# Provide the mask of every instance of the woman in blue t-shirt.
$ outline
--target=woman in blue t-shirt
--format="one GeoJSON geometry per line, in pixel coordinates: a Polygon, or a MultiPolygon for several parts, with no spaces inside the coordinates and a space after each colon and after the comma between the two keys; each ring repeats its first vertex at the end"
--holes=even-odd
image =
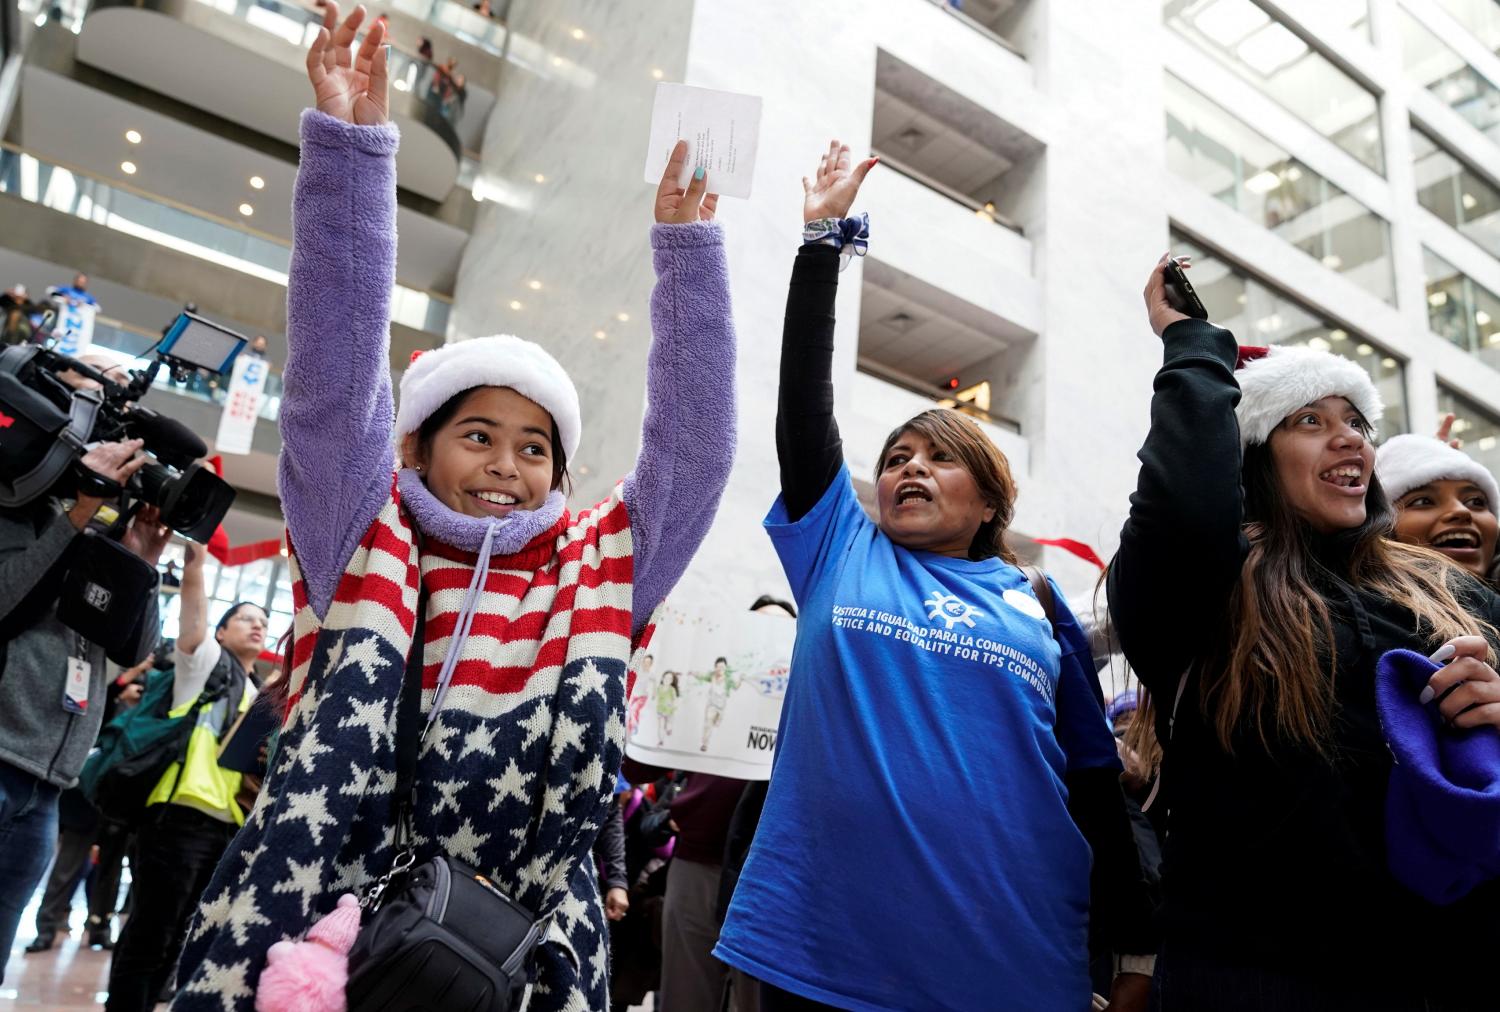
{"type": "MultiPolygon", "coordinates": [[[[1149,904],[1118,781],[1119,768],[1085,635],[1052,585],[1054,623],[1003,540],[1017,493],[1005,458],[973,420],[951,410],[929,410],[903,424],[886,440],[875,475],[879,522],[868,520],[854,493],[832,412],[834,309],[841,244],[863,238],[862,222],[843,220],[875,158],[851,167],[848,147],[832,144],[814,181],[805,180],[804,240],[793,271],[784,331],[777,429],[782,491],[766,523],[802,612],[779,736],[775,770],[756,840],[733,898],[716,954],[762,982],[762,1009],[1010,1009],[1079,1012],[1089,1007],[1090,843],[1095,849],[1096,929],[1117,953],[1153,953],[1149,904]]],[[[1117,1009],[1144,1008],[1149,958],[1140,958],[1116,978],[1117,1009]]]]}

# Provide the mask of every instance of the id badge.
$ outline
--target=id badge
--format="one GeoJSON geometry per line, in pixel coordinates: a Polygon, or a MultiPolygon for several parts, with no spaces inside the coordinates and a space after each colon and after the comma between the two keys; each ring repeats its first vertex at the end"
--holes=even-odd
{"type": "Polygon", "coordinates": [[[63,700],[64,711],[75,714],[85,714],[88,708],[91,680],[91,666],[88,661],[77,657],[69,657],[63,700]]]}

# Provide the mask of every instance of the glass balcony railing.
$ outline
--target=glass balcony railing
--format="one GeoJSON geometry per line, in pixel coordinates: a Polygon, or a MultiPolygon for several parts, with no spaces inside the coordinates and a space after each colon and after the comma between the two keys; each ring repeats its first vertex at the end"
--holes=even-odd
{"type": "Polygon", "coordinates": [[[1426,89],[1496,143],[1500,143],[1500,87],[1465,61],[1460,55],[1403,9],[1399,18],[1404,66],[1408,76],[1426,89]]]}
{"type": "Polygon", "coordinates": [[[509,0],[492,3],[492,14],[487,16],[456,0],[388,0],[387,6],[391,9],[426,22],[463,41],[503,59],[507,56],[508,29],[505,23],[510,7],[509,0]]]}
{"type": "MultiPolygon", "coordinates": [[[[96,224],[285,287],[290,259],[290,244],[278,238],[251,230],[244,226],[78,170],[51,163],[8,145],[0,145],[0,193],[5,193],[96,224]]],[[[392,321],[440,336],[446,333],[451,302],[439,295],[397,284],[392,295],[392,321]]]]}
{"type": "Polygon", "coordinates": [[[883,167],[893,170],[973,212],[979,218],[996,224],[1019,235],[1024,235],[1023,228],[997,210],[993,202],[982,202],[938,180],[881,149],[877,149],[871,153],[878,156],[883,167]]]}
{"type": "Polygon", "coordinates": [[[1025,60],[1025,55],[1017,46],[989,24],[964,11],[960,0],[927,0],[973,30],[987,37],[1005,49],[1025,60]]]}

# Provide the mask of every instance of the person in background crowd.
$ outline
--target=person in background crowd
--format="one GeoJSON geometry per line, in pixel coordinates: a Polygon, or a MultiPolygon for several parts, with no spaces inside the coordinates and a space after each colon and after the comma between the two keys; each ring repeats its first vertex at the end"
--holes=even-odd
{"type": "Polygon", "coordinates": [[[1395,535],[1403,542],[1431,547],[1479,578],[1495,586],[1495,557],[1500,525],[1496,512],[1500,507],[1500,491],[1490,471],[1468,455],[1439,439],[1413,434],[1392,436],[1376,453],[1376,474],[1396,510],[1395,535]]]}
{"type": "Polygon", "coordinates": [[[63,298],[73,305],[84,304],[97,307],[98,302],[94,295],[87,290],[89,280],[86,274],[77,273],[71,285],[58,287],[51,289],[51,293],[63,298]]]}
{"type": "Polygon", "coordinates": [[[250,673],[266,642],[267,615],[258,605],[240,602],[224,612],[210,637],[207,625],[207,596],[203,573],[206,549],[188,542],[182,582],[180,629],[174,652],[171,716],[186,715],[205,693],[210,702],[199,709],[183,763],[170,765],[147,800],[147,809],[138,832],[133,871],[134,900],[110,968],[107,1012],[143,1012],[152,1008],[171,979],[190,919],[217,863],[246,814],[239,801],[242,774],[217,765],[219,741],[257,695],[250,673]]]}
{"type": "Polygon", "coordinates": [[[622,920],[629,912],[629,878],[627,865],[625,828],[622,807],[618,802],[623,792],[629,790],[629,784],[618,778],[616,785],[615,803],[610,805],[594,849],[594,854],[600,880],[600,891],[603,896],[606,919],[612,923],[622,920]]]}
{"type": "Polygon", "coordinates": [[[48,307],[31,301],[25,285],[16,284],[0,295],[0,343],[7,345],[22,344],[32,341],[41,315],[48,307]]]}
{"type": "Polygon", "coordinates": [[[493,17],[490,0],[479,0],[479,2],[473,5],[473,9],[477,12],[487,17],[493,17]]]}
{"type": "Polygon", "coordinates": [[[267,358],[268,346],[268,342],[266,336],[257,334],[253,337],[246,348],[246,353],[251,356],[256,358],[263,359],[267,358]]]}
{"type": "MultiPolygon", "coordinates": [[[[112,922],[118,905],[121,870],[129,834],[128,827],[102,818],[80,791],[73,787],[60,795],[59,816],[61,828],[53,864],[36,917],[36,938],[24,950],[31,955],[52,949],[59,931],[66,933],[74,896],[80,883],[87,876],[92,857],[97,857],[97,878],[88,897],[89,912],[86,927],[86,944],[92,948],[113,949],[112,922]]],[[[146,676],[152,671],[171,667],[171,643],[159,643],[153,655],[109,681],[104,719],[106,725],[117,714],[134,706],[140,700],[146,676]]]]}
{"type": "Polygon", "coordinates": [[[688,146],[677,145],[658,189],[651,240],[657,273],[642,445],[635,467],[602,503],[575,516],[566,510],[567,463],[581,447],[582,411],[577,390],[563,368],[540,346],[514,337],[476,338],[424,353],[403,374],[399,411],[391,405],[389,321],[396,248],[396,129],[388,122],[386,53],[379,24],[354,48],[363,7],[340,24],[334,2],[309,52],[308,69],[318,108],[303,114],[288,298],[288,391],[282,410],[281,488],[300,606],[286,718],[264,802],[220,866],[182,961],[177,1011],[249,1012],[270,945],[302,933],[349,891],[358,892],[391,867],[396,855],[392,785],[396,764],[389,719],[412,650],[430,686],[421,703],[427,739],[415,772],[413,825],[418,863],[444,853],[473,866],[510,898],[544,918],[562,911],[537,949],[531,1012],[606,1008],[608,935],[591,850],[608,809],[622,751],[626,670],[653,613],[682,573],[709,528],[728,478],[735,443],[734,334],[723,239],[702,169],[685,192],[677,187],[688,146]],[[347,638],[371,666],[339,662],[347,638]],[[291,876],[308,883],[306,891],[277,888],[291,876]],[[219,968],[237,964],[246,972],[232,981],[219,968]],[[392,475],[392,445],[404,466],[392,475]],[[351,764],[370,774],[351,781],[351,764]],[[412,646],[419,613],[424,633],[412,646]]]}
{"type": "Polygon", "coordinates": [[[762,1009],[1085,1009],[1089,1003],[1090,843],[1101,897],[1091,912],[1128,962],[1114,987],[1117,1009],[1144,1009],[1151,938],[1150,907],[1119,786],[1120,770],[1087,640],[1054,585],[1047,586],[1057,619],[1053,624],[1004,540],[1016,493],[1006,460],[975,422],[954,410],[927,411],[893,430],[877,458],[878,524],[866,517],[847,470],[833,413],[831,370],[840,245],[869,234],[861,219],[844,220],[873,158],[852,167],[848,146],[832,143],[813,181],[804,180],[804,241],[794,265],[786,313],[776,434],[783,492],[765,521],[802,613],[777,742],[776,764],[756,838],[737,886],[714,954],[760,981],[762,1009]],[[961,648],[968,636],[986,649],[961,648]]]}
{"type": "Polygon", "coordinates": [[[420,38],[418,52],[419,59],[425,62],[432,61],[434,52],[432,40],[428,37],[424,36],[420,38]]]}
{"type": "Polygon", "coordinates": [[[1138,482],[1108,577],[1109,608],[1120,643],[1148,695],[1136,724],[1150,723],[1165,748],[1159,800],[1169,809],[1164,870],[1164,937],[1153,990],[1162,1010],[1213,1009],[1217,1012],[1352,1009],[1404,1012],[1495,1009],[1495,976],[1489,961],[1455,956],[1455,940],[1500,938],[1500,883],[1490,882],[1448,907],[1435,906],[1399,885],[1389,869],[1383,818],[1393,759],[1376,712],[1375,663],[1388,649],[1405,648],[1452,662],[1434,675],[1426,697],[1446,693],[1432,708],[1458,735],[1499,721],[1500,680],[1491,666],[1500,598],[1434,552],[1387,539],[1395,517],[1375,468],[1373,440],[1383,405],[1366,372],[1348,359],[1310,349],[1279,346],[1243,365],[1230,332],[1179,313],[1166,300],[1163,256],[1143,292],[1151,327],[1164,344],[1138,482]]]}
{"type": "MultiPolygon", "coordinates": [[[[0,510],[0,957],[9,954],[23,909],[45,872],[57,841],[57,808],[60,791],[73,785],[102,724],[107,678],[105,649],[64,625],[56,614],[67,552],[106,501],[81,494],[69,503],[45,496],[24,507],[0,510]]],[[[98,443],[81,458],[82,466],[114,481],[125,481],[146,463],[139,441],[98,443]]],[[[123,539],[123,546],[155,568],[170,535],[155,507],[145,507],[135,516],[123,539]]],[[[143,598],[130,644],[118,659],[133,665],[151,653],[160,631],[155,588],[143,598]]]]}

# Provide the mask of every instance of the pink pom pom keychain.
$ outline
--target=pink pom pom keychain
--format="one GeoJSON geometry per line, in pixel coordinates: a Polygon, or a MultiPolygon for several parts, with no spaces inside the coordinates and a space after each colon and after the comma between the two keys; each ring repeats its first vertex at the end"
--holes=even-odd
{"type": "Polygon", "coordinates": [[[350,893],[341,896],[335,909],[316,923],[301,942],[280,941],[269,949],[267,966],[260,976],[256,997],[255,1012],[346,1012],[345,988],[348,976],[348,956],[360,929],[360,908],[358,899],[350,893]]]}

